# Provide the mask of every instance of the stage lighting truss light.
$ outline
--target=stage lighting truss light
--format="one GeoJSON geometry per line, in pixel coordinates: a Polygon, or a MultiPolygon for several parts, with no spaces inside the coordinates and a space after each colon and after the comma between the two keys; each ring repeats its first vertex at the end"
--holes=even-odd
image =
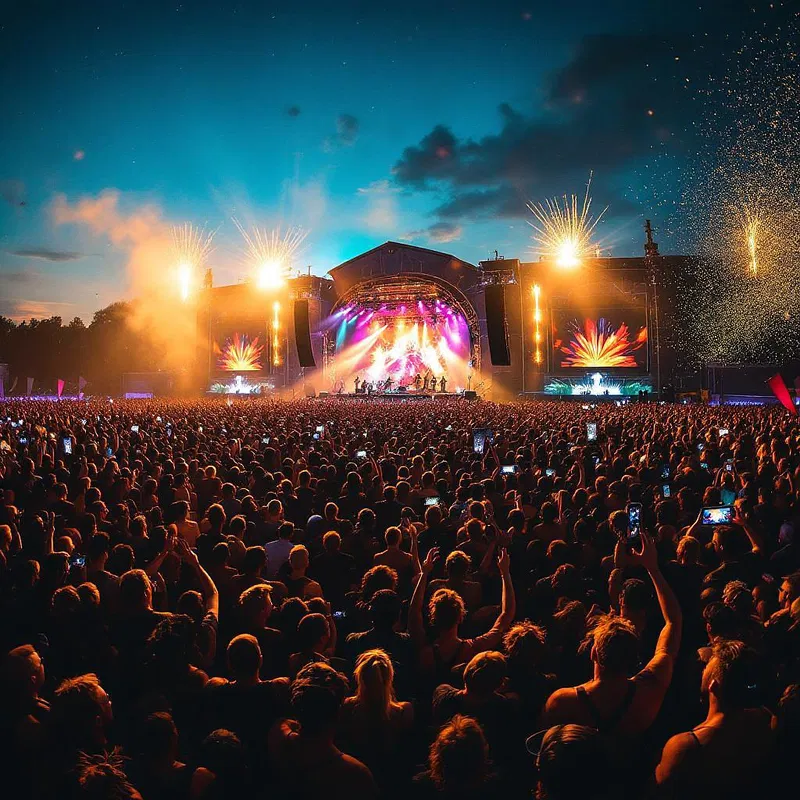
{"type": "Polygon", "coordinates": [[[542,318],[540,302],[541,290],[539,285],[535,284],[532,291],[534,300],[534,341],[535,345],[534,354],[534,360],[537,365],[543,364],[543,356],[541,346],[542,341],[541,326],[542,318]]]}

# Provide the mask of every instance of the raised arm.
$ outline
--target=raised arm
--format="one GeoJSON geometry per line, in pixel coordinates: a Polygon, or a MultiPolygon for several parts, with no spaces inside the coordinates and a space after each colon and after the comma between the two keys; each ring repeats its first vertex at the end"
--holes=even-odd
{"type": "Polygon", "coordinates": [[[177,539],[175,546],[177,551],[181,558],[193,571],[197,577],[205,603],[207,613],[219,618],[219,596],[217,588],[209,574],[205,570],[200,563],[196,553],[191,549],[186,541],[182,539],[177,539]]]}
{"type": "Polygon", "coordinates": [[[422,615],[422,610],[429,577],[434,568],[439,556],[438,548],[432,548],[427,554],[416,583],[409,607],[408,618],[408,631],[417,646],[421,646],[424,641],[424,627],[422,615]]]}
{"type": "Polygon", "coordinates": [[[662,654],[668,655],[674,661],[677,657],[680,645],[682,630],[682,614],[678,600],[660,570],[658,564],[656,547],[651,537],[643,531],[642,536],[642,551],[628,555],[629,562],[645,567],[653,583],[664,622],[664,626],[659,636],[655,656],[662,654]]]}
{"type": "Polygon", "coordinates": [[[504,631],[509,628],[514,618],[516,611],[516,606],[515,593],[510,573],[510,556],[507,548],[502,548],[497,559],[498,566],[501,576],[502,587],[501,598],[501,611],[495,624],[504,631]]]}

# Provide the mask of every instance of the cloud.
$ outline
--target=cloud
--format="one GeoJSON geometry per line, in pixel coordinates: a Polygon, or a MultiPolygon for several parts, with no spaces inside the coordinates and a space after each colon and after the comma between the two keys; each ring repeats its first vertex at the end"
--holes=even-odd
{"type": "Polygon", "coordinates": [[[296,105],[292,105],[286,108],[286,113],[289,117],[294,118],[299,117],[301,113],[301,108],[296,105]]]}
{"type": "Polygon", "coordinates": [[[4,179],[0,181],[0,197],[9,205],[13,207],[17,207],[25,205],[25,201],[26,189],[25,185],[22,181],[14,179],[4,179]]]}
{"type": "Polygon", "coordinates": [[[447,125],[437,125],[416,144],[405,148],[392,170],[397,185],[438,193],[443,198],[435,213],[441,218],[453,220],[487,217],[527,217],[526,200],[579,192],[592,169],[595,173],[594,193],[605,202],[621,200],[616,184],[620,174],[666,146],[678,151],[686,142],[688,96],[685,75],[696,74],[699,56],[693,60],[689,37],[668,39],[654,35],[604,35],[583,38],[571,61],[551,76],[545,87],[546,106],[536,115],[525,115],[505,102],[498,107],[499,130],[480,139],[459,138],[447,125]]]}
{"type": "Polygon", "coordinates": [[[433,224],[424,229],[409,232],[400,238],[407,241],[411,241],[422,238],[434,243],[441,244],[452,242],[460,239],[463,233],[463,229],[461,225],[450,222],[441,221],[433,224]]]}
{"type": "Polygon", "coordinates": [[[82,258],[84,254],[78,252],[68,251],[58,251],[45,248],[23,248],[15,250],[11,250],[5,251],[14,256],[31,258],[53,262],[64,262],[76,260],[82,258]]]}
{"type": "Polygon", "coordinates": [[[5,299],[0,302],[0,315],[5,316],[17,322],[35,318],[39,319],[57,316],[63,316],[70,309],[76,307],[73,303],[53,301],[46,301],[31,299],[5,299]]]}
{"type": "Polygon", "coordinates": [[[393,232],[397,229],[398,221],[398,211],[396,197],[400,189],[391,185],[387,179],[373,183],[366,187],[360,187],[357,191],[358,195],[363,197],[366,202],[366,211],[361,220],[366,227],[375,233],[393,232]]]}
{"type": "Polygon", "coordinates": [[[33,270],[29,270],[0,271],[0,285],[5,284],[18,285],[32,283],[40,278],[40,274],[33,270]]]}
{"type": "Polygon", "coordinates": [[[360,123],[357,117],[347,113],[342,113],[337,117],[336,124],[336,131],[335,135],[327,137],[323,142],[323,149],[327,152],[331,152],[341,147],[350,147],[354,145],[358,138],[360,127],[360,123]]]}

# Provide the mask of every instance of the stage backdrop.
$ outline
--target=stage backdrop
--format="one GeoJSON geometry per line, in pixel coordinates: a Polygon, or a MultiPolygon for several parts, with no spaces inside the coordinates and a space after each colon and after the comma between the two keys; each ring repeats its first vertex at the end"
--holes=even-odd
{"type": "Polygon", "coordinates": [[[552,351],[551,368],[553,373],[568,373],[577,370],[584,372],[588,369],[645,372],[648,368],[648,338],[646,308],[636,306],[624,308],[605,308],[593,309],[559,308],[553,309],[551,335],[552,351]]]}

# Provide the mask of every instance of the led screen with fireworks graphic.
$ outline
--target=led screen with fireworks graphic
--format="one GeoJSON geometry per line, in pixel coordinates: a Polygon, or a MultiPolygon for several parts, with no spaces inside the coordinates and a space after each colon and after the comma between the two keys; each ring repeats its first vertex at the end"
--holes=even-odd
{"type": "Polygon", "coordinates": [[[559,368],[617,368],[634,369],[646,367],[647,346],[647,329],[645,324],[632,333],[627,323],[622,321],[616,324],[608,319],[601,317],[597,319],[587,318],[582,321],[574,320],[566,326],[557,326],[554,330],[554,349],[557,355],[559,368]]]}
{"type": "Polygon", "coordinates": [[[355,377],[372,382],[382,382],[391,377],[393,386],[413,386],[416,375],[430,375],[440,379],[444,374],[450,391],[465,387],[470,356],[470,336],[466,320],[462,314],[438,299],[435,303],[420,302],[389,307],[386,303],[373,309],[348,307],[339,311],[330,319],[336,333],[335,369],[337,377],[349,384],[355,377]]]}
{"type": "Polygon", "coordinates": [[[245,334],[236,333],[221,346],[215,342],[214,349],[217,359],[217,365],[218,369],[229,372],[252,372],[259,371],[263,368],[264,346],[259,343],[259,336],[251,338],[245,334]]]}

